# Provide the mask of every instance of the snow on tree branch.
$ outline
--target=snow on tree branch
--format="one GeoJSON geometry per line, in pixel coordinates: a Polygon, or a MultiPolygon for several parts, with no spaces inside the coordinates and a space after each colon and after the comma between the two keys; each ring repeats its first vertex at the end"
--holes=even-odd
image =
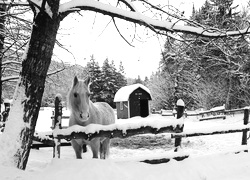
{"type": "Polygon", "coordinates": [[[133,5],[131,1],[127,0],[120,1],[129,7],[130,11],[119,8],[114,6],[110,4],[105,4],[101,2],[92,0],[71,0],[71,1],[64,3],[60,5],[59,12],[66,15],[73,11],[87,10],[96,12],[118,18],[135,23],[145,26],[156,32],[158,31],[167,32],[176,32],[185,33],[203,36],[203,37],[218,38],[229,36],[236,36],[250,33],[249,27],[241,30],[235,31],[225,31],[219,30],[212,28],[196,27],[185,25],[181,25],[177,22],[181,22],[185,21],[181,19],[174,23],[164,20],[160,20],[151,18],[144,15],[138,11],[136,9],[133,5]]]}
{"type": "MultiPolygon", "coordinates": [[[[15,75],[17,76],[12,76],[2,77],[1,82],[12,81],[17,81],[19,79],[19,75],[15,75]]],[[[58,73],[64,70],[66,68],[64,67],[59,69],[58,69],[54,71],[48,72],[47,76],[50,76],[58,73]]]]}

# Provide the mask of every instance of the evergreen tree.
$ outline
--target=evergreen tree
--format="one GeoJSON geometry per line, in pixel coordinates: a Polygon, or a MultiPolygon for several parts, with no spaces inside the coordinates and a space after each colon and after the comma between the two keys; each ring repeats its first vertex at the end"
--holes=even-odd
{"type": "MultiPolygon", "coordinates": [[[[217,39],[212,41],[206,38],[197,38],[195,42],[189,48],[190,57],[197,60],[196,61],[199,66],[199,76],[207,82],[215,83],[218,88],[214,93],[210,100],[210,107],[225,104],[227,108],[234,108],[241,107],[246,105],[246,94],[249,90],[241,79],[248,76],[248,73],[242,71],[249,60],[249,56],[250,50],[247,42],[243,35],[242,37],[228,38],[229,37],[217,39]],[[222,91],[219,88],[223,88],[224,94],[216,93],[218,91],[222,91]]],[[[236,30],[245,26],[242,19],[244,19],[240,13],[235,11],[235,7],[232,8],[233,0],[212,0],[210,1],[206,1],[200,10],[192,15],[192,19],[203,25],[218,28],[224,30],[236,30]]]]}
{"type": "Polygon", "coordinates": [[[127,81],[125,77],[125,71],[121,60],[120,62],[118,72],[116,72],[117,82],[118,89],[120,89],[122,87],[127,85],[127,81]]]}
{"type": "Polygon", "coordinates": [[[140,83],[138,84],[143,84],[143,82],[140,77],[140,76],[139,74],[137,79],[135,79],[135,84],[140,83]]]}
{"type": "Polygon", "coordinates": [[[103,98],[105,102],[109,103],[112,107],[115,107],[115,105],[113,101],[116,91],[117,93],[118,87],[116,83],[116,69],[114,65],[114,64],[113,60],[110,65],[108,58],[104,61],[102,68],[102,77],[103,81],[102,98],[103,98]]]}
{"type": "Polygon", "coordinates": [[[103,82],[102,77],[103,77],[101,69],[99,65],[96,61],[93,54],[92,56],[91,54],[90,62],[87,63],[87,67],[88,73],[91,78],[91,82],[90,89],[93,94],[92,93],[91,97],[90,97],[93,102],[103,101],[102,94],[103,87],[104,81],[103,82]]]}

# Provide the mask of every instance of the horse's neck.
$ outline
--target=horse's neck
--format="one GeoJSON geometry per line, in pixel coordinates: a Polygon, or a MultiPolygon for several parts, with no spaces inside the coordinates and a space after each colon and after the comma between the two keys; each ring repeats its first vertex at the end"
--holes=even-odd
{"type": "Polygon", "coordinates": [[[98,111],[98,110],[92,101],[89,101],[89,105],[90,113],[94,113],[98,111]]]}

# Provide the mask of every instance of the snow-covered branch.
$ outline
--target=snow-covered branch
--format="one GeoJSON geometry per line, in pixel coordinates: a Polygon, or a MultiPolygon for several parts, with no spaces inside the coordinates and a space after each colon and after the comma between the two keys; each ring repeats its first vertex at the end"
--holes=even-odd
{"type": "MultiPolygon", "coordinates": [[[[19,77],[17,74],[16,76],[12,76],[2,77],[1,81],[4,82],[9,81],[13,81],[14,80],[15,81],[19,79],[19,77]]],[[[66,68],[64,67],[60,69],[58,69],[56,70],[48,73],[47,76],[50,76],[60,72],[64,70],[66,68]]]]}
{"type": "Polygon", "coordinates": [[[5,65],[12,64],[16,64],[21,65],[22,63],[17,61],[9,60],[8,61],[2,62],[3,67],[5,65]]]}
{"type": "Polygon", "coordinates": [[[10,76],[6,77],[2,77],[1,81],[4,82],[8,81],[17,80],[19,79],[19,76],[10,76]]]}
{"type": "MultiPolygon", "coordinates": [[[[181,25],[178,23],[174,23],[167,21],[150,18],[137,11],[133,11],[130,9],[130,11],[126,10],[113,6],[109,4],[105,4],[101,2],[92,0],[84,0],[86,1],[78,0],[71,0],[71,1],[64,3],[60,5],[59,11],[62,15],[64,14],[68,14],[73,11],[87,10],[96,12],[113,17],[119,18],[128,21],[149,27],[152,31],[172,32],[176,32],[185,33],[203,36],[203,37],[218,38],[229,36],[236,36],[246,34],[250,34],[249,27],[241,30],[235,31],[223,31],[214,29],[200,27],[196,27],[185,25],[181,25]]],[[[127,2],[126,5],[131,5],[128,7],[133,7],[135,9],[131,2],[127,0],[121,2],[127,2]]],[[[181,18],[179,21],[182,22],[181,18]]]]}
{"type": "Polygon", "coordinates": [[[47,76],[50,76],[60,72],[66,69],[65,68],[64,66],[63,68],[55,70],[56,71],[52,71],[47,74],[47,76]]]}

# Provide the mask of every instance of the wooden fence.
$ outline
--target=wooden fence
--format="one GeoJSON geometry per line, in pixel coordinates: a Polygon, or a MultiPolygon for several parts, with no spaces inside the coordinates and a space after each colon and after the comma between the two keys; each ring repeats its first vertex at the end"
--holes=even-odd
{"type": "MultiPolygon", "coordinates": [[[[212,130],[209,132],[198,132],[200,131],[188,133],[183,133],[184,124],[179,123],[168,125],[161,127],[154,127],[150,125],[144,126],[145,125],[132,129],[126,129],[125,131],[117,126],[116,125],[104,126],[99,125],[99,130],[90,133],[86,132],[87,128],[83,128],[81,132],[77,132],[72,128],[63,129],[61,125],[62,123],[62,119],[69,118],[62,116],[62,110],[61,97],[62,96],[58,95],[55,100],[55,110],[52,129],[53,129],[53,133],[48,134],[42,138],[38,135],[34,135],[34,140],[40,142],[40,145],[35,145],[39,148],[40,147],[50,146],[54,148],[53,158],[54,157],[60,158],[60,147],[71,145],[64,141],[66,139],[67,141],[72,139],[83,138],[87,140],[90,140],[97,137],[120,138],[125,138],[136,135],[149,133],[153,134],[166,133],[171,133],[171,138],[175,138],[175,151],[179,151],[178,150],[178,146],[180,146],[181,141],[176,141],[176,139],[182,139],[180,138],[199,136],[210,135],[231,133],[242,132],[242,145],[247,145],[247,135],[250,130],[249,121],[249,108],[231,111],[224,111],[223,113],[227,114],[231,114],[238,111],[244,112],[244,117],[242,126],[239,126],[226,129],[224,128],[212,130]]],[[[177,154],[170,157],[161,159],[147,160],[142,160],[142,162],[153,163],[151,164],[167,162],[171,159],[182,160],[189,156],[186,154],[175,153],[177,154]]],[[[245,149],[243,150],[246,152],[249,150],[245,149]]]]}
{"type": "MultiPolygon", "coordinates": [[[[186,112],[184,114],[185,117],[190,116],[195,116],[199,117],[200,122],[201,121],[217,119],[223,119],[225,120],[227,115],[233,115],[241,113],[244,113],[244,108],[240,109],[236,109],[228,110],[223,109],[213,110],[204,111],[196,113],[192,113],[186,112]]],[[[176,113],[175,111],[169,110],[163,110],[163,109],[160,111],[154,111],[151,113],[156,114],[161,114],[163,116],[174,116],[175,118],[176,113]]]]}

